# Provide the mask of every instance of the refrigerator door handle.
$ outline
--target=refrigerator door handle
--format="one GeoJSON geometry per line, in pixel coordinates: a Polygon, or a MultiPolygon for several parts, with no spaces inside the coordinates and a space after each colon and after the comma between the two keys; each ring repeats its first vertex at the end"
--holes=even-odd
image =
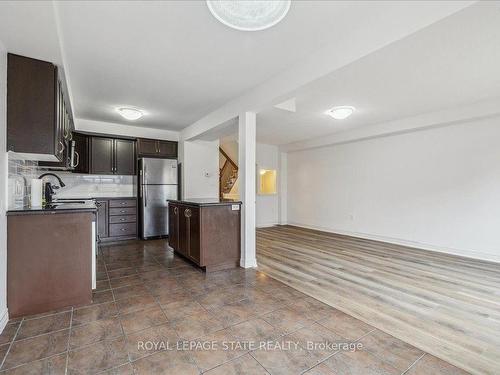
{"type": "Polygon", "coordinates": [[[144,207],[147,207],[147,185],[143,185],[144,193],[144,207]]]}

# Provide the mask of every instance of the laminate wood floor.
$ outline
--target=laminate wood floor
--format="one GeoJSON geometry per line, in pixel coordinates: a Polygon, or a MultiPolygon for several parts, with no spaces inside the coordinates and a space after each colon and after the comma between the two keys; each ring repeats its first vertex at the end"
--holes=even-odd
{"type": "Polygon", "coordinates": [[[420,349],[474,374],[500,374],[500,264],[491,263],[385,243],[290,226],[257,229],[257,257],[259,270],[282,282],[365,322],[420,349]]]}

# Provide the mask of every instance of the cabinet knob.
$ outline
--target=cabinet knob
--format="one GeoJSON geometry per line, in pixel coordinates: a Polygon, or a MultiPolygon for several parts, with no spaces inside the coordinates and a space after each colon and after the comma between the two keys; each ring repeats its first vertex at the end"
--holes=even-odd
{"type": "Polygon", "coordinates": [[[191,209],[186,209],[184,212],[185,217],[189,218],[190,217],[192,216],[192,212],[191,209]]]}
{"type": "Polygon", "coordinates": [[[173,211],[176,216],[178,213],[178,208],[176,207],[174,207],[173,211]]]}

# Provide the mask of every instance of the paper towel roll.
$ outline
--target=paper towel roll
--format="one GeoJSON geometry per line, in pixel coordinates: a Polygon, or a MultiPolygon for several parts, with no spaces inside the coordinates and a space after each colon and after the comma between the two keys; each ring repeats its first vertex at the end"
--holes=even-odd
{"type": "Polygon", "coordinates": [[[32,179],[31,182],[31,207],[38,207],[42,206],[42,180],[40,179],[32,179]]]}

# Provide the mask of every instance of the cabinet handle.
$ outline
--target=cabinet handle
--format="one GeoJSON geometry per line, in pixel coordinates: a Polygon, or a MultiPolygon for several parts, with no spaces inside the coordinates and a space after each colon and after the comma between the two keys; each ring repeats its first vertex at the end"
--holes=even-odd
{"type": "Polygon", "coordinates": [[[58,149],[57,153],[60,154],[64,151],[65,147],[63,143],[64,142],[59,141],[58,143],[61,148],[60,150],[58,149]]]}
{"type": "Polygon", "coordinates": [[[176,216],[178,213],[178,208],[176,207],[174,207],[173,211],[176,216]]]}
{"type": "Polygon", "coordinates": [[[123,213],[127,212],[124,210],[119,211],[122,213],[123,213]]]}
{"type": "Polygon", "coordinates": [[[122,231],[126,231],[126,229],[124,228],[119,229],[122,231]]]}
{"type": "Polygon", "coordinates": [[[75,168],[79,165],[80,159],[79,153],[75,150],[74,153],[76,157],[76,162],[74,166],[72,167],[75,168]]]}
{"type": "Polygon", "coordinates": [[[192,216],[192,212],[191,209],[186,209],[184,212],[184,214],[186,218],[190,218],[192,216]]]}
{"type": "Polygon", "coordinates": [[[121,205],[125,205],[127,203],[125,202],[121,202],[121,205]]]}
{"type": "Polygon", "coordinates": [[[125,221],[125,219],[123,218],[121,218],[120,221],[125,221]]]}

